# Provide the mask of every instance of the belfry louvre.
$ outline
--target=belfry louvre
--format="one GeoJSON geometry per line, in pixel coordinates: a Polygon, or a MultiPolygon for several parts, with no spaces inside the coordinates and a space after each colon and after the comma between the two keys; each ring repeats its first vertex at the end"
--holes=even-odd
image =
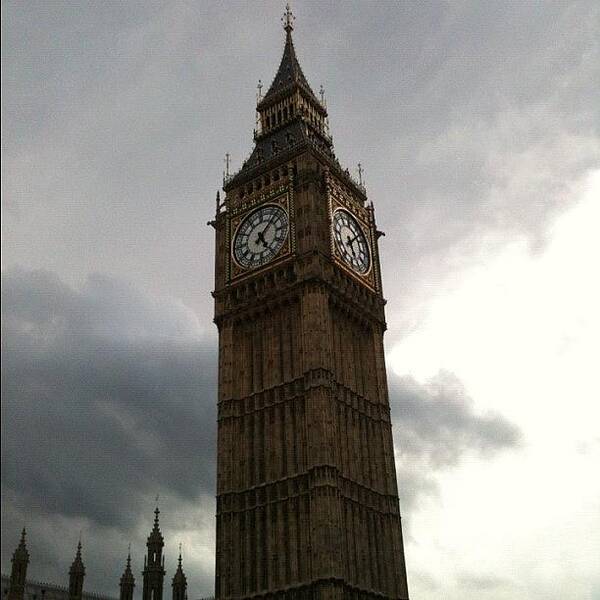
{"type": "Polygon", "coordinates": [[[285,42],[283,56],[273,82],[264,96],[259,86],[254,150],[239,172],[224,179],[224,200],[217,194],[217,211],[212,224],[216,231],[215,316],[219,338],[216,598],[325,599],[404,599],[408,596],[383,345],[385,322],[375,214],[361,181],[356,182],[335,158],[323,93],[317,98],[301,70],[292,39],[293,17],[288,7],[284,16],[285,42]]]}

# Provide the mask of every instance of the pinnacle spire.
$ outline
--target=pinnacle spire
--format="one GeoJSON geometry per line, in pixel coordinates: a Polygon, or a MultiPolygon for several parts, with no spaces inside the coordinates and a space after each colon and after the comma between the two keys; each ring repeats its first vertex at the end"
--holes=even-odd
{"type": "Polygon", "coordinates": [[[27,549],[25,540],[26,532],[25,527],[23,527],[19,544],[15,550],[11,561],[12,565],[7,600],[22,600],[24,597],[24,593],[27,567],[29,562],[29,554],[27,549]]]}
{"type": "Polygon", "coordinates": [[[295,18],[288,2],[282,20],[286,34],[284,49],[281,61],[278,70],[272,83],[265,95],[262,97],[262,86],[261,89],[261,98],[258,103],[258,108],[266,104],[274,96],[280,92],[294,85],[299,86],[314,102],[319,103],[306,78],[301,69],[295,50],[292,37],[293,25],[295,18]]]}
{"type": "Polygon", "coordinates": [[[179,545],[179,550],[178,565],[175,573],[172,580],[173,596],[173,600],[185,600],[186,595],[187,583],[187,579],[183,571],[182,564],[181,542],[179,545]]]}
{"type": "Polygon", "coordinates": [[[131,545],[129,542],[125,569],[120,579],[120,600],[133,600],[133,594],[135,586],[135,579],[131,567],[131,545]]]}
{"type": "Polygon", "coordinates": [[[78,543],[75,557],[71,567],[71,572],[75,573],[84,572],[85,570],[84,565],[82,559],[82,543],[80,538],[78,543]]]}
{"type": "Polygon", "coordinates": [[[26,545],[26,529],[27,528],[23,527],[19,544],[16,550],[15,549],[14,557],[21,558],[28,558],[28,553],[26,545]]]}

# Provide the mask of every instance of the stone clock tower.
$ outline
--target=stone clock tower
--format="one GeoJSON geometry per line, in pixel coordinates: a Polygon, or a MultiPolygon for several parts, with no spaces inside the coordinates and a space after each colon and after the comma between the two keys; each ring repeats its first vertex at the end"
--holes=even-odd
{"type": "Polygon", "coordinates": [[[286,40],[281,64],[267,93],[258,99],[255,148],[238,173],[225,179],[223,202],[217,195],[216,234],[215,320],[219,333],[216,597],[220,599],[408,599],[383,346],[385,323],[374,212],[363,187],[352,179],[335,158],[325,104],[312,91],[300,67],[292,41],[293,17],[288,8],[284,17],[286,40]]]}

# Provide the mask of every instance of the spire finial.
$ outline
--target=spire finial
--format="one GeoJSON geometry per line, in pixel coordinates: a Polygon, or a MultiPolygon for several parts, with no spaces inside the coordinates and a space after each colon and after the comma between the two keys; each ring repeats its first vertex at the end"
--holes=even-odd
{"type": "Polygon", "coordinates": [[[286,7],[282,21],[284,25],[284,29],[289,35],[293,29],[293,21],[296,19],[291,10],[289,2],[287,2],[286,7]]]}
{"type": "Polygon", "coordinates": [[[182,545],[180,541],[179,546],[179,553],[178,562],[180,568],[182,565],[182,545]]]}

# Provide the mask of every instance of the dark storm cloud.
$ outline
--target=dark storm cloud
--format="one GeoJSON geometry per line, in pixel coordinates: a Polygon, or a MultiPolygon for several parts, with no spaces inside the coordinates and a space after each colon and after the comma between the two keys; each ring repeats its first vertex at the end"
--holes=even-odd
{"type": "MultiPolygon", "coordinates": [[[[216,347],[198,335],[198,323],[192,313],[174,300],[156,300],[113,278],[92,276],[78,292],[47,271],[26,272],[12,270],[2,276],[2,470],[3,510],[13,517],[6,520],[6,540],[26,521],[34,526],[29,539],[37,554],[36,567],[51,573],[61,563],[63,572],[72,548],[51,544],[49,529],[60,529],[58,522],[70,523],[71,531],[63,532],[67,539],[77,533],[76,523],[84,523],[95,547],[108,553],[99,563],[112,565],[119,555],[110,547],[121,530],[120,551],[128,534],[142,543],[136,529],[151,516],[151,500],[158,492],[169,499],[169,510],[188,508],[214,495],[216,347]]],[[[101,584],[97,573],[90,580],[101,584]]],[[[3,547],[3,566],[8,558],[3,547]]]]}
{"type": "Polygon", "coordinates": [[[492,413],[478,414],[474,411],[473,402],[466,394],[463,385],[452,373],[442,372],[426,384],[420,384],[410,377],[390,376],[390,395],[393,419],[399,481],[400,496],[409,511],[422,495],[434,495],[437,491],[436,473],[458,465],[467,453],[475,453],[489,458],[497,452],[516,448],[521,440],[521,432],[517,427],[500,415],[492,413]]]}

